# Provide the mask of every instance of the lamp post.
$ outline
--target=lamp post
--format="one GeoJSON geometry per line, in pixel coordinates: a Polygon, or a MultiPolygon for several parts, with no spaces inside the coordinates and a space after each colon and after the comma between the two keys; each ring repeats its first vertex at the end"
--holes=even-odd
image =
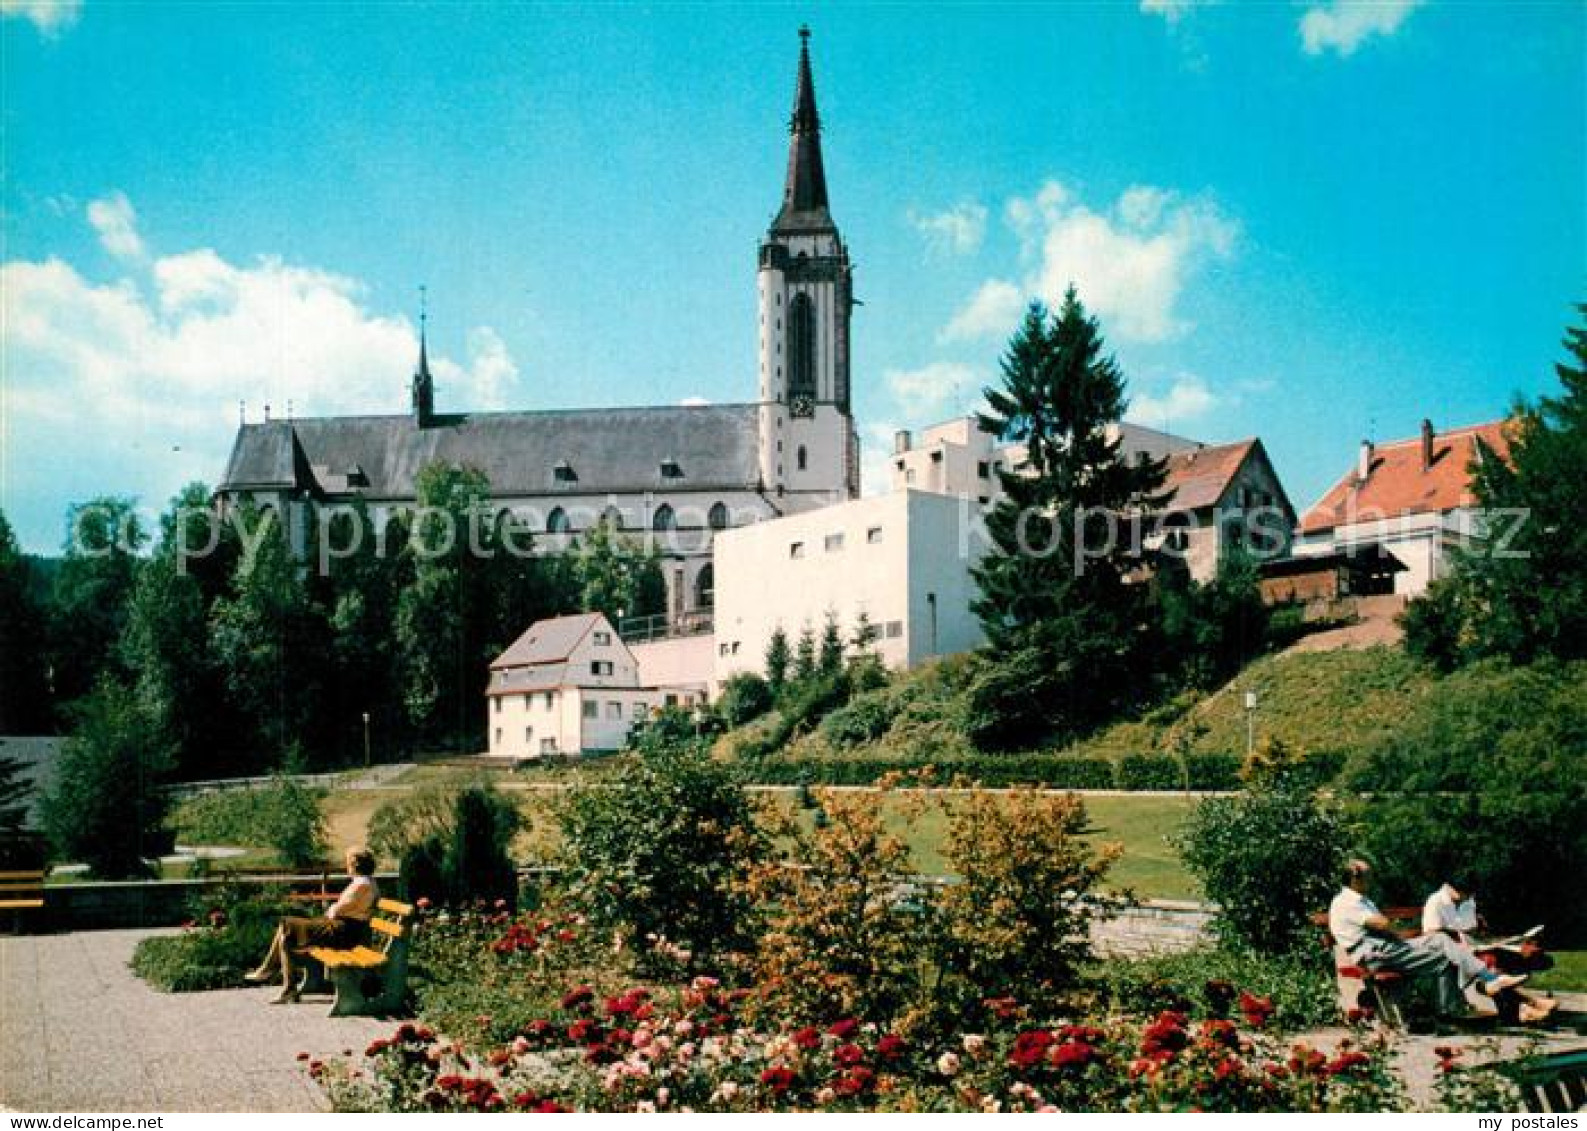
{"type": "Polygon", "coordinates": [[[370,767],[371,763],[370,722],[370,712],[364,711],[362,715],[365,762],[366,769],[370,767]]]}
{"type": "Polygon", "coordinates": [[[1247,760],[1251,758],[1254,753],[1254,719],[1258,700],[1257,693],[1252,690],[1246,690],[1244,697],[1244,701],[1247,718],[1247,760]]]}

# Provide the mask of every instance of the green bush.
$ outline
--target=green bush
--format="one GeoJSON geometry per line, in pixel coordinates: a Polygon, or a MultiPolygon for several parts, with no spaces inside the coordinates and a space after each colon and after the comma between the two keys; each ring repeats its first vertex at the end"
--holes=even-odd
{"type": "Polygon", "coordinates": [[[886,734],[898,712],[898,705],[886,689],[867,692],[827,715],[820,725],[820,733],[832,745],[841,749],[859,746],[874,742],[886,734]]]}
{"type": "Polygon", "coordinates": [[[194,926],[175,936],[156,936],[139,941],[130,963],[134,973],[157,989],[167,992],[189,992],[243,986],[243,972],[257,965],[265,955],[280,918],[292,911],[283,889],[256,890],[224,886],[217,891],[204,894],[193,901],[194,926]]]}
{"type": "Polygon", "coordinates": [[[280,775],[263,787],[224,789],[196,796],[181,803],[167,820],[182,844],[221,845],[271,849],[286,868],[321,867],[326,855],[326,825],[320,808],[326,791],[305,786],[290,776],[280,775]]]}
{"type": "Polygon", "coordinates": [[[1207,897],[1218,905],[1217,926],[1223,941],[1266,953],[1281,953],[1298,948],[1315,948],[1315,932],[1308,915],[1324,906],[1334,889],[1347,846],[1347,834],[1342,818],[1307,790],[1283,782],[1259,785],[1237,796],[1207,798],[1200,802],[1175,840],[1182,859],[1201,882],[1207,897]]]}
{"type": "Polygon", "coordinates": [[[1274,1011],[1269,1025],[1283,1031],[1303,1031],[1335,1024],[1338,1019],[1337,990],[1322,952],[1299,951],[1292,955],[1272,955],[1221,947],[1206,947],[1179,954],[1136,959],[1116,959],[1098,968],[1097,975],[1104,993],[1116,1009],[1148,1016],[1166,1010],[1181,1010],[1199,1016],[1227,1017],[1232,1003],[1225,987],[1272,999],[1274,1011]]]}
{"type": "Polygon", "coordinates": [[[1239,756],[1226,753],[1187,753],[1184,758],[1190,791],[1227,791],[1240,789],[1243,784],[1239,776],[1242,760],[1239,756]]]}
{"type": "Polygon", "coordinates": [[[1342,785],[1367,795],[1359,810],[1360,847],[1376,868],[1383,900],[1418,904],[1454,872],[1470,878],[1487,918],[1498,929],[1520,929],[1547,922],[1552,938],[1578,941],[1587,937],[1587,911],[1575,896],[1576,878],[1587,873],[1587,663],[1512,668],[1495,660],[1464,669],[1440,682],[1397,732],[1347,770],[1342,785]]]}
{"type": "Polygon", "coordinates": [[[515,903],[517,894],[516,871],[509,849],[523,822],[522,812],[511,799],[499,793],[483,780],[458,790],[435,794],[425,800],[425,820],[410,831],[422,838],[393,845],[390,831],[382,831],[382,843],[400,849],[400,876],[403,889],[409,899],[427,898],[436,903],[462,905],[478,901],[515,903]],[[436,812],[436,802],[443,797],[451,802],[449,810],[436,812]]]}
{"type": "Polygon", "coordinates": [[[733,886],[745,863],[756,854],[759,841],[750,800],[729,767],[710,758],[696,743],[687,742],[647,751],[628,775],[609,783],[576,786],[559,797],[555,812],[561,828],[561,859],[569,892],[601,927],[620,931],[641,942],[653,934],[700,955],[730,948],[737,945],[745,909],[733,886]]]}
{"type": "Polygon", "coordinates": [[[716,710],[721,719],[730,727],[741,726],[763,715],[772,708],[774,697],[770,686],[764,678],[753,672],[740,672],[729,679],[717,701],[716,710]]]}
{"type": "Polygon", "coordinates": [[[1177,791],[1186,789],[1186,773],[1183,765],[1178,759],[1161,755],[1131,754],[1121,759],[1118,768],[1118,778],[1119,788],[1127,790],[1177,791]]]}
{"type": "Polygon", "coordinates": [[[759,785],[867,785],[888,774],[914,775],[930,767],[936,780],[945,782],[961,775],[984,786],[1041,785],[1061,789],[1115,789],[1114,763],[1104,758],[1041,754],[1013,754],[935,759],[858,756],[824,759],[768,759],[753,763],[745,771],[759,785]]]}

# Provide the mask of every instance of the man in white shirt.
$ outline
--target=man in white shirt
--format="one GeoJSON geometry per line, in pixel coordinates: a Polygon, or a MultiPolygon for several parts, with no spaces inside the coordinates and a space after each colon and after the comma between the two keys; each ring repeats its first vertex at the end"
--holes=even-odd
{"type": "Polygon", "coordinates": [[[1336,943],[1352,960],[1372,970],[1393,971],[1416,977],[1436,977],[1440,1013],[1453,1014],[1465,1011],[1463,987],[1472,984],[1490,997],[1525,982],[1524,975],[1497,975],[1468,949],[1440,931],[1406,940],[1393,933],[1392,925],[1365,894],[1370,882],[1370,865],[1356,858],[1345,865],[1344,886],[1334,898],[1329,908],[1329,929],[1336,943]]]}
{"type": "Polygon", "coordinates": [[[1421,928],[1423,935],[1442,933],[1467,946],[1471,945],[1471,936],[1478,928],[1478,918],[1470,884],[1462,880],[1444,883],[1428,897],[1423,910],[1421,928]]]}

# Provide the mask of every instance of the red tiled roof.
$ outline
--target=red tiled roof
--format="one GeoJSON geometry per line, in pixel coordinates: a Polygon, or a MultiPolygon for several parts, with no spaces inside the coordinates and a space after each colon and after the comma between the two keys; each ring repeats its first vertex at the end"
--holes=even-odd
{"type": "Polygon", "coordinates": [[[1167,507],[1177,511],[1191,511],[1216,505],[1258,441],[1253,438],[1228,444],[1207,446],[1173,453],[1167,457],[1167,473],[1163,491],[1174,490],[1167,507]]]}
{"type": "Polygon", "coordinates": [[[1432,460],[1424,469],[1421,436],[1375,446],[1366,481],[1360,481],[1356,467],[1348,471],[1302,518],[1300,528],[1303,533],[1324,531],[1359,521],[1371,521],[1386,517],[1447,511],[1475,503],[1468,467],[1476,457],[1478,438],[1499,458],[1509,458],[1508,422],[1496,421],[1434,434],[1432,438],[1432,460]]]}

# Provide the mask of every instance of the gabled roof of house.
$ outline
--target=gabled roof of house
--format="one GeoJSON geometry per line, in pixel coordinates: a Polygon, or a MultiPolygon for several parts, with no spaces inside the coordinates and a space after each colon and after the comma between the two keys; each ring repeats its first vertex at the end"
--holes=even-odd
{"type": "Polygon", "coordinates": [[[487,696],[527,693],[560,689],[576,682],[568,678],[568,663],[549,663],[539,665],[495,670],[486,692],[487,696]]]}
{"type": "Polygon", "coordinates": [[[1470,464],[1477,458],[1479,440],[1498,458],[1509,459],[1509,422],[1501,420],[1433,434],[1431,458],[1424,467],[1422,436],[1374,446],[1367,475],[1363,481],[1357,467],[1347,471],[1301,519],[1301,533],[1316,533],[1356,522],[1426,513],[1439,513],[1471,505],[1476,501],[1471,485],[1470,464]]]}
{"type": "Polygon", "coordinates": [[[585,636],[598,626],[604,625],[609,632],[612,628],[601,613],[585,613],[537,621],[490,664],[491,669],[514,668],[565,663],[585,636]]]}
{"type": "Polygon", "coordinates": [[[1213,445],[1172,453],[1167,458],[1167,473],[1163,491],[1174,491],[1168,506],[1174,510],[1190,511],[1215,506],[1225,493],[1253,450],[1261,445],[1257,439],[1252,438],[1232,443],[1213,445]]]}

